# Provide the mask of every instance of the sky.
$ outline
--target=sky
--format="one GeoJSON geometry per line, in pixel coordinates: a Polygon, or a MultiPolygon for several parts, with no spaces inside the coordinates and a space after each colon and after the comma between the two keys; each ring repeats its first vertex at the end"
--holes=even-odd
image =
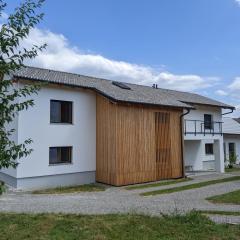
{"type": "MultiPolygon", "coordinates": [[[[45,14],[44,19],[37,27],[32,30],[28,38],[21,43],[22,46],[29,47],[33,44],[47,43],[49,47],[34,60],[25,63],[29,65],[71,72],[110,79],[152,86],[153,83],[157,83],[159,87],[195,92],[235,106],[238,110],[233,116],[240,116],[240,0],[117,0],[70,0],[66,1],[54,0],[46,0],[41,11],[45,14]]],[[[0,23],[6,21],[7,17],[21,1],[17,0],[7,0],[8,5],[1,17],[0,23]]]]}

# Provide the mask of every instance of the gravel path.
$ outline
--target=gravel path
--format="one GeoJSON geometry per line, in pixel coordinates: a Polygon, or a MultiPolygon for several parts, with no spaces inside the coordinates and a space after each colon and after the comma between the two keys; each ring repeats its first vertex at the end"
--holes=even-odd
{"type": "Polygon", "coordinates": [[[240,224],[240,217],[238,216],[231,216],[215,215],[208,215],[209,218],[213,221],[217,223],[222,223],[235,224],[233,225],[237,224],[240,224]]]}
{"type": "MultiPolygon", "coordinates": [[[[34,195],[29,193],[19,192],[10,192],[5,194],[0,197],[0,211],[5,212],[29,212],[40,213],[44,212],[65,213],[96,214],[119,213],[133,212],[134,213],[143,213],[152,215],[156,215],[174,213],[183,213],[194,209],[201,210],[240,211],[240,205],[232,205],[214,204],[207,201],[204,199],[210,196],[221,194],[240,189],[240,181],[217,184],[201,188],[168,194],[144,197],[139,195],[139,193],[148,191],[173,187],[186,185],[198,182],[232,176],[229,174],[215,174],[200,176],[193,176],[194,180],[188,182],[184,182],[172,185],[138,190],[125,190],[124,188],[110,187],[105,192],[94,192],[70,194],[52,195],[34,195]]],[[[235,221],[240,221],[240,217],[235,217],[235,221]]]]}

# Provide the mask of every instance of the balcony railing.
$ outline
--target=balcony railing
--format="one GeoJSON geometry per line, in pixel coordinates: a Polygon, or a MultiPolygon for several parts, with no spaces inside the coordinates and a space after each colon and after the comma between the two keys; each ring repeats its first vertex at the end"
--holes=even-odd
{"type": "Polygon", "coordinates": [[[189,120],[185,119],[184,122],[184,133],[185,135],[190,134],[197,135],[201,134],[205,136],[205,135],[209,134],[213,135],[213,136],[218,134],[222,135],[222,122],[218,122],[214,121],[210,122],[205,122],[201,120],[189,120]]]}

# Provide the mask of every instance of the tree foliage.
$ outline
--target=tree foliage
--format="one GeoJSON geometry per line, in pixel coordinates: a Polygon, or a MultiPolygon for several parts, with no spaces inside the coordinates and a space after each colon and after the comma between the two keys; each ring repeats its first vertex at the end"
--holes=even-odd
{"type": "MultiPolygon", "coordinates": [[[[26,85],[20,88],[12,81],[5,78],[7,76],[11,76],[11,74],[24,66],[24,61],[28,59],[32,59],[38,55],[38,52],[43,50],[46,46],[45,44],[40,46],[34,45],[29,49],[23,48],[21,46],[21,42],[28,37],[30,32],[43,18],[43,13],[37,14],[37,12],[45,0],[26,0],[20,4],[2,25],[0,25],[0,103],[0,169],[3,168],[16,167],[18,163],[16,160],[28,155],[32,152],[32,149],[28,149],[28,145],[32,143],[31,139],[26,140],[20,144],[11,139],[15,129],[9,129],[10,123],[14,121],[14,119],[20,111],[27,110],[29,107],[34,105],[34,101],[28,97],[32,94],[35,94],[39,91],[40,87],[39,85],[26,85]]],[[[7,5],[4,0],[0,0],[0,18],[2,15],[7,5]]]]}

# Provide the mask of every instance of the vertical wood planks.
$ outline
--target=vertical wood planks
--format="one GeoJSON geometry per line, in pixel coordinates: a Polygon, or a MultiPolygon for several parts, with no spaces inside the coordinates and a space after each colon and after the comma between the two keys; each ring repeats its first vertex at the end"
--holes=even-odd
{"type": "Polygon", "coordinates": [[[144,106],[134,105],[113,104],[105,98],[98,95],[97,98],[97,148],[96,179],[97,181],[118,186],[123,185],[145,182],[160,180],[161,179],[181,177],[182,164],[181,153],[181,145],[180,118],[181,110],[166,110],[159,108],[152,108],[144,106]]]}

